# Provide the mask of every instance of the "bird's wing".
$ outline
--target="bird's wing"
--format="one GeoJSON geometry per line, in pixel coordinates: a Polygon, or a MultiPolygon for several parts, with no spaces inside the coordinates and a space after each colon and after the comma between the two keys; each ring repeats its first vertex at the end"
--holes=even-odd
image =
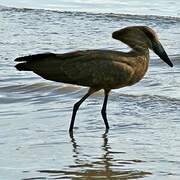
{"type": "Polygon", "coordinates": [[[85,54],[81,53],[81,55],[65,60],[63,62],[60,67],[60,71],[64,76],[63,82],[67,82],[68,83],[89,86],[108,88],[114,88],[127,85],[132,76],[134,72],[134,71],[131,66],[130,66],[126,63],[117,58],[119,60],[116,60],[116,56],[112,55],[112,53],[100,52],[86,52],[85,54]]]}
{"type": "Polygon", "coordinates": [[[128,82],[131,78],[134,72],[131,66],[130,66],[122,60],[127,57],[120,56],[117,52],[113,51],[99,50],[89,50],[85,51],[78,51],[62,54],[55,54],[51,53],[39,54],[18,58],[14,61],[23,61],[23,63],[17,64],[16,67],[22,70],[29,70],[34,72],[44,78],[50,80],[67,83],[80,85],[85,86],[91,86],[105,88],[105,87],[114,88],[127,85],[128,82]]]}

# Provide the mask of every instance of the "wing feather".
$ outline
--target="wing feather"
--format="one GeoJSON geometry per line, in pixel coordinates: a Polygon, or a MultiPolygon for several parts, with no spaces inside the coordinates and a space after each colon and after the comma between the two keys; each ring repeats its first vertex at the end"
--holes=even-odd
{"type": "Polygon", "coordinates": [[[107,60],[102,59],[102,57],[93,57],[87,56],[89,57],[83,57],[83,56],[80,58],[70,62],[68,61],[64,62],[61,66],[61,72],[65,73],[66,80],[70,83],[81,85],[100,87],[117,87],[121,85],[123,86],[127,84],[131,78],[134,72],[132,68],[127,64],[119,61],[112,61],[111,59],[107,60]]]}
{"type": "Polygon", "coordinates": [[[80,85],[85,86],[107,88],[114,88],[127,85],[132,76],[134,72],[133,68],[124,61],[123,56],[119,56],[119,53],[115,51],[99,50],[89,50],[85,51],[78,51],[62,54],[57,54],[49,53],[39,54],[18,58],[14,61],[23,62],[15,66],[22,70],[29,70],[34,72],[44,78],[50,80],[67,83],[80,85]]]}

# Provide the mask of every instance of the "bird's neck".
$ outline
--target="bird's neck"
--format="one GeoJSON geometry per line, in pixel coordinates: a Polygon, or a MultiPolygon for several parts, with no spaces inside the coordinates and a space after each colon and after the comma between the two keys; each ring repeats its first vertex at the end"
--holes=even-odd
{"type": "Polygon", "coordinates": [[[130,56],[133,57],[131,63],[129,63],[130,67],[131,65],[134,71],[134,73],[133,77],[129,83],[130,85],[134,84],[142,79],[143,77],[147,71],[149,62],[149,50],[147,48],[143,48],[139,47],[137,48],[133,48],[131,52],[130,51],[130,56]]]}
{"type": "Polygon", "coordinates": [[[144,56],[148,61],[149,59],[149,49],[145,47],[139,46],[134,46],[133,48],[131,47],[132,48],[132,52],[136,54],[138,56],[144,56]]]}

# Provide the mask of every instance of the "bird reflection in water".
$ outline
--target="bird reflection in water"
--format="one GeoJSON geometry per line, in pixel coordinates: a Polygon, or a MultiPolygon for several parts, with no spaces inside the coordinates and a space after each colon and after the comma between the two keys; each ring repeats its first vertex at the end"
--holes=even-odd
{"type": "Polygon", "coordinates": [[[112,156],[116,153],[120,153],[121,154],[126,152],[113,152],[109,143],[108,142],[108,131],[106,131],[102,136],[103,143],[101,147],[100,147],[103,153],[102,153],[100,157],[97,157],[95,161],[89,162],[90,160],[82,157],[87,157],[87,155],[86,155],[81,152],[82,150],[81,146],[78,145],[75,138],[72,133],[70,133],[70,137],[72,145],[73,157],[75,165],[71,165],[66,168],[66,170],[40,170],[39,172],[43,173],[47,173],[47,174],[55,179],[116,179],[124,179],[122,180],[142,178],[151,174],[150,172],[146,172],[137,170],[129,170],[125,167],[129,164],[134,164],[143,162],[140,160],[128,160],[116,159],[112,156]]]}

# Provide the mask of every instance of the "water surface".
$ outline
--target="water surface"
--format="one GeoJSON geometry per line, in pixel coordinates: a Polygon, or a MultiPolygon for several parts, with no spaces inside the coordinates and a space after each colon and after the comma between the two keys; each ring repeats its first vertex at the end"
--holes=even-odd
{"type": "MultiPolygon", "coordinates": [[[[125,7],[126,13],[118,12],[115,6],[119,2],[114,0],[113,2],[107,0],[107,4],[113,6],[110,11],[98,6],[103,1],[86,1],[95,8],[97,12],[88,10],[76,0],[69,7],[66,0],[61,5],[57,1],[53,1],[55,11],[47,10],[50,6],[32,1],[31,6],[37,9],[11,8],[1,7],[0,12],[0,126],[0,145],[1,149],[0,162],[0,179],[76,179],[80,178],[119,179],[180,179],[180,157],[180,90],[180,52],[180,20],[176,1],[168,1],[164,4],[160,3],[156,7],[161,7],[162,11],[152,10],[141,10],[137,12],[136,1],[125,7]],[[134,86],[112,91],[108,104],[108,116],[111,129],[106,133],[100,113],[103,100],[103,91],[92,96],[83,104],[78,113],[75,125],[74,135],[69,136],[68,130],[73,104],[81,98],[86,92],[87,88],[52,82],[44,80],[30,72],[19,72],[15,70],[13,60],[19,56],[43,52],[65,52],[80,49],[109,49],[127,51],[127,47],[121,43],[111,38],[111,33],[116,30],[129,25],[146,25],[156,29],[163,45],[175,65],[173,69],[169,67],[155,55],[151,52],[151,61],[149,71],[141,82],[134,86]],[[82,8],[82,12],[70,11],[75,5],[82,8]],[[166,13],[163,7],[166,3],[170,4],[166,13]],[[58,7],[64,5],[64,10],[58,7]],[[135,8],[131,10],[130,6],[135,8]]],[[[149,5],[143,1],[140,5],[145,8],[149,5]]]]}

